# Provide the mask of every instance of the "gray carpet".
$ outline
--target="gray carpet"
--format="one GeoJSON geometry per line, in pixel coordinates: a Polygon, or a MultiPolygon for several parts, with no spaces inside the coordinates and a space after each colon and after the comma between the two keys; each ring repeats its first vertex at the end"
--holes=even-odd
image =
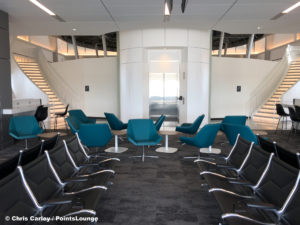
{"type": "MultiPolygon", "coordinates": [[[[183,146],[177,142],[179,136],[171,136],[169,139],[169,146],[179,148],[178,152],[174,154],[169,154],[157,153],[153,150],[157,147],[146,148],[146,154],[153,155],[158,155],[160,159],[152,159],[146,158],[144,163],[139,159],[128,158],[128,156],[137,155],[141,155],[141,149],[134,146],[126,140],[118,143],[121,146],[130,148],[127,152],[120,154],[108,154],[108,156],[116,157],[120,157],[121,161],[113,166],[117,174],[112,181],[113,185],[108,190],[99,203],[97,210],[97,215],[99,218],[99,224],[106,225],[114,224],[131,225],[194,225],[199,224],[203,225],[218,224],[220,220],[221,213],[213,196],[208,193],[206,187],[200,185],[205,182],[200,178],[198,168],[192,161],[182,160],[183,156],[187,156],[196,155],[197,149],[186,145],[183,146]]],[[[270,139],[275,140],[280,144],[290,150],[296,152],[300,152],[300,134],[294,134],[287,142],[288,132],[274,134],[274,131],[267,131],[270,139]]],[[[0,162],[5,160],[18,152],[23,143],[21,142],[8,148],[0,151],[0,162]]],[[[216,144],[215,147],[222,148],[223,151],[228,151],[230,148],[229,144],[222,145],[216,144]]],[[[216,139],[215,143],[220,143],[226,140],[224,135],[218,135],[216,139]]],[[[114,139],[112,139],[107,147],[114,146],[114,139]]],[[[31,140],[29,144],[33,145],[39,140],[31,140]]],[[[98,149],[102,151],[105,149],[98,149]]]]}

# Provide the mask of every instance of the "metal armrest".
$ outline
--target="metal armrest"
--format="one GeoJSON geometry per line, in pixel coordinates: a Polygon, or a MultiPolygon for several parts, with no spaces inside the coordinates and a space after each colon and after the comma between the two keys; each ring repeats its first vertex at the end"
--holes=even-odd
{"type": "Polygon", "coordinates": [[[255,219],[249,218],[251,217],[244,216],[240,214],[234,213],[227,213],[222,215],[222,219],[237,218],[243,220],[249,221],[253,223],[255,223],[259,225],[276,225],[275,223],[271,223],[259,221],[255,219]]]}
{"type": "Polygon", "coordinates": [[[85,209],[81,209],[81,210],[69,213],[64,215],[64,217],[72,216],[80,214],[89,214],[95,216],[96,214],[97,213],[93,210],[85,209]]]}
{"type": "Polygon", "coordinates": [[[261,209],[266,210],[278,210],[274,204],[262,202],[260,203],[247,203],[247,206],[250,207],[261,209]]]}
{"type": "Polygon", "coordinates": [[[83,163],[85,164],[80,164],[79,167],[82,168],[93,166],[99,166],[99,164],[97,163],[83,163]]]}
{"type": "Polygon", "coordinates": [[[107,158],[107,159],[100,161],[99,164],[104,163],[111,161],[120,161],[120,159],[118,158],[107,158]]]}
{"type": "Polygon", "coordinates": [[[242,185],[247,186],[253,186],[253,184],[245,180],[235,180],[237,181],[233,180],[230,180],[229,183],[234,184],[242,185]]]}
{"type": "Polygon", "coordinates": [[[232,195],[238,197],[248,199],[252,199],[256,197],[254,196],[248,196],[239,194],[235,192],[220,188],[213,188],[209,189],[210,194],[212,192],[221,192],[232,195]]]}
{"type": "Polygon", "coordinates": [[[83,177],[83,178],[92,176],[104,173],[110,173],[115,174],[115,171],[114,170],[106,169],[107,170],[103,170],[88,174],[79,175],[76,177],[81,177],[79,178],[83,177]]]}
{"type": "Polygon", "coordinates": [[[74,182],[83,182],[88,180],[88,178],[84,178],[74,177],[70,177],[72,178],[67,178],[63,180],[63,183],[66,184],[74,182]]]}
{"type": "Polygon", "coordinates": [[[228,169],[236,170],[238,169],[232,166],[233,165],[221,164],[216,164],[217,166],[221,168],[228,169]]]}
{"type": "Polygon", "coordinates": [[[68,195],[72,195],[86,192],[87,191],[96,189],[107,190],[107,187],[103,186],[93,186],[88,188],[87,188],[79,190],[79,191],[70,192],[66,192],[63,194],[68,195]]]}
{"type": "Polygon", "coordinates": [[[208,163],[206,164],[217,165],[215,164],[217,163],[213,162],[207,160],[201,159],[198,159],[194,160],[194,163],[201,162],[208,163]]]}
{"type": "Polygon", "coordinates": [[[42,207],[50,207],[54,206],[67,204],[72,203],[72,200],[70,199],[56,198],[58,199],[53,198],[55,199],[50,199],[42,203],[42,207]]]}
{"type": "Polygon", "coordinates": [[[204,175],[207,174],[223,178],[229,180],[236,180],[239,178],[235,177],[228,177],[224,175],[214,172],[208,171],[207,171],[200,172],[200,175],[204,175]]]}

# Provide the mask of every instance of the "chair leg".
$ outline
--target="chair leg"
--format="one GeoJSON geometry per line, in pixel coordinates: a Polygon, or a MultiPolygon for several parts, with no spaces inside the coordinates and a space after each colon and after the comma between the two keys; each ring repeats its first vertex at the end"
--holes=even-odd
{"type": "Polygon", "coordinates": [[[57,129],[57,117],[55,115],[54,128],[55,132],[57,129]]]}
{"type": "Polygon", "coordinates": [[[292,133],[294,129],[293,124],[293,120],[292,122],[291,129],[289,133],[288,140],[289,141],[291,134],[292,133]]]}
{"type": "Polygon", "coordinates": [[[144,147],[143,145],[142,152],[142,161],[144,162],[145,155],[144,152],[144,147]]]}
{"type": "Polygon", "coordinates": [[[280,122],[281,116],[280,116],[276,127],[275,134],[277,133],[278,127],[280,122]]]}
{"type": "Polygon", "coordinates": [[[136,156],[129,156],[129,158],[141,158],[142,160],[143,163],[145,160],[145,158],[160,158],[157,156],[150,156],[145,154],[145,150],[143,145],[142,151],[142,155],[136,156]]]}
{"type": "Polygon", "coordinates": [[[64,119],[66,130],[68,130],[68,125],[66,121],[66,120],[65,116],[64,119]]]}
{"type": "Polygon", "coordinates": [[[29,140],[25,139],[25,148],[27,151],[28,147],[28,141],[29,140]]]}

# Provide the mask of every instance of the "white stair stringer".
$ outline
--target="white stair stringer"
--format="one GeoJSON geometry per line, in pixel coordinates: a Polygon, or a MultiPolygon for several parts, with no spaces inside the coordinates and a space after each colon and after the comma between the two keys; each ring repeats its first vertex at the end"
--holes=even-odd
{"type": "MultiPolygon", "coordinates": [[[[65,105],[54,92],[43,75],[40,69],[38,62],[31,58],[22,56],[15,55],[14,57],[19,67],[28,78],[41,90],[48,96],[50,106],[49,108],[51,125],[51,129],[55,128],[54,127],[55,115],[56,112],[60,112],[64,111],[66,106],[65,105]]],[[[65,123],[62,119],[58,119],[57,124],[57,128],[60,129],[65,129],[65,123]]]]}
{"type": "Polygon", "coordinates": [[[252,117],[255,122],[263,122],[268,123],[268,122],[272,123],[273,122],[277,123],[279,116],[277,115],[276,108],[276,104],[281,102],[282,95],[285,93],[297,83],[300,79],[300,58],[297,58],[289,64],[289,66],[288,71],[283,79],[280,84],[273,93],[271,97],[262,105],[254,115],[253,117],[252,117]]]}

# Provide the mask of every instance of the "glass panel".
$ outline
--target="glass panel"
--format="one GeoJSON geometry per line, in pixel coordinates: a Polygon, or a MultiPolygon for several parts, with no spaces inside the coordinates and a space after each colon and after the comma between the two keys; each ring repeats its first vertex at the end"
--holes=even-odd
{"type": "Polygon", "coordinates": [[[166,115],[169,121],[174,121],[178,122],[179,118],[178,100],[179,92],[179,73],[150,73],[149,76],[149,114],[151,119],[156,119],[162,114],[166,115]]]}

